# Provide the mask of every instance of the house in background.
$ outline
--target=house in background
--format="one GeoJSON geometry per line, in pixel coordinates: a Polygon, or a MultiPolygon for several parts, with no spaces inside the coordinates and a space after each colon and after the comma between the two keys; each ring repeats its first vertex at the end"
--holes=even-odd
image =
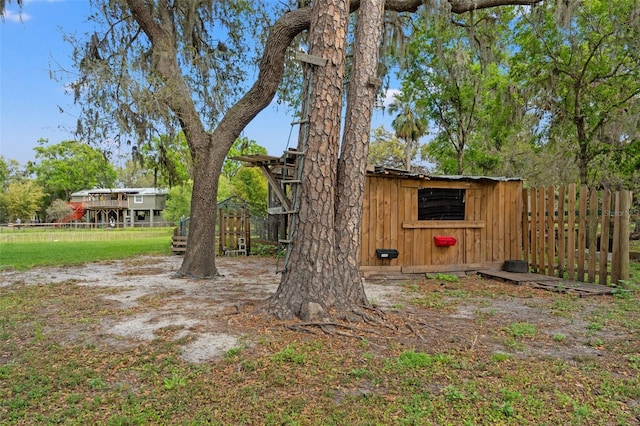
{"type": "Polygon", "coordinates": [[[169,190],[156,188],[103,188],[97,189],[83,190],[73,193],[69,202],[76,212],[81,208],[84,212],[83,220],[98,225],[122,226],[127,227],[145,226],[149,227],[165,225],[161,215],[166,205],[166,196],[169,190]]]}

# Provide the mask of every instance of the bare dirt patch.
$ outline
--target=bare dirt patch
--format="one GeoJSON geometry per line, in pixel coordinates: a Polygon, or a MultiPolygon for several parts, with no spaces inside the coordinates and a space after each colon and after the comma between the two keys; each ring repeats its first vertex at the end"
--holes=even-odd
{"type": "MultiPolygon", "coordinates": [[[[283,329],[286,324],[264,317],[255,308],[276,290],[280,277],[276,272],[276,259],[256,257],[218,258],[217,263],[222,276],[214,281],[177,279],[175,273],[183,259],[177,256],[157,257],[151,256],[61,268],[40,268],[24,272],[3,272],[0,286],[69,284],[78,293],[77,306],[50,312],[47,331],[59,336],[60,341],[84,341],[119,348],[130,348],[161,336],[183,341],[182,356],[186,361],[198,363],[218,358],[234,347],[245,344],[265,329],[283,329]],[[73,309],[90,311],[96,321],[72,322],[73,309]]],[[[423,351],[472,350],[487,353],[508,352],[518,357],[547,357],[567,360],[588,358],[616,365],[625,364],[624,354],[640,353],[640,334],[625,328],[605,327],[607,306],[614,302],[610,295],[582,299],[470,276],[454,282],[439,279],[403,280],[372,280],[365,283],[365,292],[377,308],[375,314],[380,320],[379,327],[354,324],[343,329],[342,336],[360,337],[386,345],[391,341],[423,351]],[[535,336],[518,335],[512,324],[527,324],[535,328],[535,336]]],[[[320,328],[306,327],[305,331],[323,333],[320,328]]]]}

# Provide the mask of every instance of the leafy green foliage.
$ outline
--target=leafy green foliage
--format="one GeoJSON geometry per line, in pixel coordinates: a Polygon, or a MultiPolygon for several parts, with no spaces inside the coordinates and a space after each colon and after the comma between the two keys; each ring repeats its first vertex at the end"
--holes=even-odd
{"type": "Polygon", "coordinates": [[[238,170],[231,181],[234,194],[245,200],[249,203],[251,215],[262,217],[266,216],[267,210],[268,188],[268,184],[266,179],[262,172],[256,168],[243,167],[238,170]]]}
{"type": "Polygon", "coordinates": [[[236,139],[228,153],[223,166],[222,174],[232,180],[241,168],[243,164],[239,161],[234,159],[234,157],[245,155],[258,154],[267,155],[267,149],[259,145],[258,145],[256,141],[244,137],[240,137],[236,139]]]}
{"type": "Polygon", "coordinates": [[[368,164],[394,168],[403,168],[405,164],[405,143],[397,137],[389,132],[382,126],[372,130],[372,139],[369,147],[368,164]]]}
{"type": "Polygon", "coordinates": [[[168,191],[165,206],[162,214],[164,219],[169,222],[178,223],[181,219],[189,217],[192,191],[193,187],[192,181],[187,183],[173,187],[168,191]]]}
{"type": "Polygon", "coordinates": [[[166,187],[171,188],[177,185],[183,184],[189,180],[192,173],[192,160],[186,138],[183,132],[179,132],[177,136],[162,135],[154,138],[147,142],[143,142],[140,147],[133,150],[134,162],[138,163],[153,176],[153,187],[166,187]]]}
{"type": "Polygon", "coordinates": [[[414,91],[407,91],[403,90],[395,96],[394,100],[389,106],[388,113],[395,116],[392,122],[392,127],[395,132],[395,136],[404,142],[403,153],[403,163],[406,170],[411,171],[412,165],[412,160],[418,152],[418,140],[428,132],[428,123],[426,114],[423,106],[417,100],[414,91]]]}
{"type": "Polygon", "coordinates": [[[530,15],[523,17],[514,28],[514,44],[517,52],[514,56],[512,71],[527,98],[528,108],[542,118],[539,130],[546,144],[554,144],[573,154],[582,184],[612,186],[629,186],[632,182],[624,179],[619,168],[623,163],[635,164],[632,145],[640,136],[637,124],[640,113],[640,64],[639,57],[640,23],[638,19],[637,1],[617,0],[612,2],[585,2],[573,9],[544,2],[530,15]]]}
{"type": "Polygon", "coordinates": [[[43,189],[33,180],[21,180],[9,184],[8,188],[3,198],[6,206],[9,220],[14,221],[19,218],[22,222],[28,221],[35,216],[40,207],[41,202],[45,196],[43,189]]]}
{"type": "Polygon", "coordinates": [[[35,174],[38,182],[53,199],[69,200],[71,193],[82,189],[101,188],[107,188],[112,187],[116,180],[117,174],[113,166],[101,151],[86,144],[78,141],[64,141],[57,144],[49,145],[47,140],[41,139],[38,146],[34,148],[36,161],[27,166],[28,171],[35,174]]]}

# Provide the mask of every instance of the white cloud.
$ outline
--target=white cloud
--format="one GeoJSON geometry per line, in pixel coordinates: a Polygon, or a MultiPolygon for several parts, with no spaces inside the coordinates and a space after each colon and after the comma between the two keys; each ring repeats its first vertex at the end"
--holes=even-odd
{"type": "Polygon", "coordinates": [[[9,22],[15,22],[19,23],[28,21],[31,17],[31,16],[23,12],[17,13],[7,9],[4,13],[3,17],[4,21],[9,22]]]}
{"type": "Polygon", "coordinates": [[[391,103],[395,101],[396,95],[402,92],[398,89],[388,89],[385,94],[385,96],[382,100],[382,103],[383,107],[388,107],[391,103]]]}

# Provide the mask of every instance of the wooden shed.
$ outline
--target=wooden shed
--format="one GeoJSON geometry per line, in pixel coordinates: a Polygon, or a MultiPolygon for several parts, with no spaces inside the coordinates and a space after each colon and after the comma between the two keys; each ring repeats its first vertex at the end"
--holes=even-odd
{"type": "Polygon", "coordinates": [[[360,253],[362,271],[367,275],[374,273],[407,273],[448,272],[500,268],[506,260],[523,260],[522,243],[522,180],[518,178],[506,178],[459,176],[431,176],[409,173],[403,170],[370,167],[367,172],[363,209],[362,234],[360,253]]]}

